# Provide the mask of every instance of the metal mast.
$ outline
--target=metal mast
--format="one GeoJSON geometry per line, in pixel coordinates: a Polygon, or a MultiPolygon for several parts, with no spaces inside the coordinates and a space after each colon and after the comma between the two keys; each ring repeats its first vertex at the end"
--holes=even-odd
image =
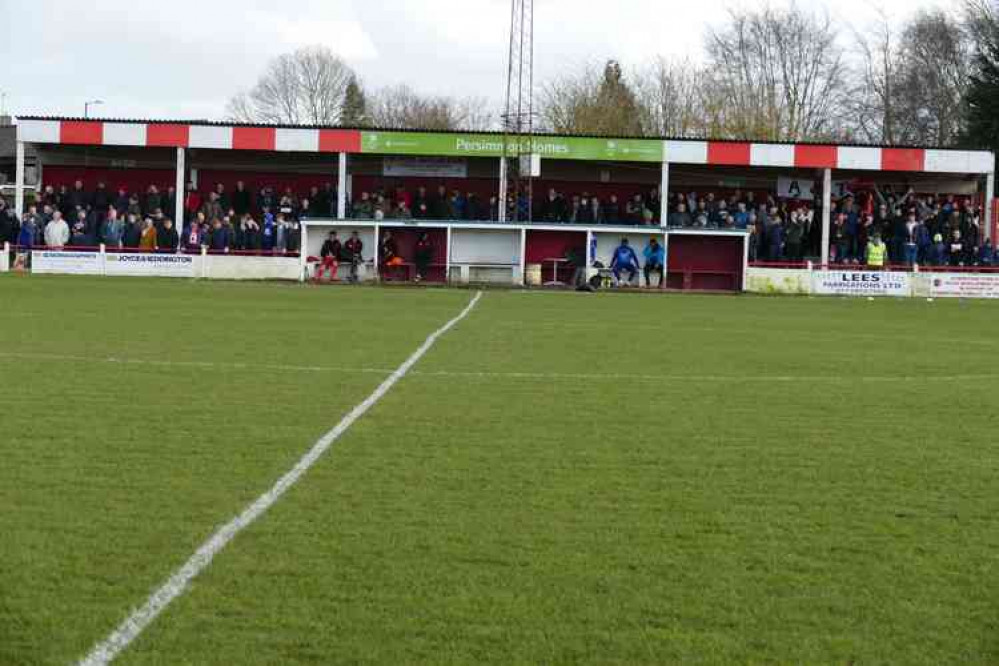
{"type": "MultiPolygon", "coordinates": [[[[503,122],[505,154],[501,171],[501,191],[512,197],[514,204],[509,217],[511,221],[530,220],[532,207],[532,181],[530,160],[533,149],[533,0],[511,0],[511,22],[505,112],[502,118],[503,122]]],[[[505,219],[503,212],[507,202],[499,201],[500,219],[505,219]]]]}

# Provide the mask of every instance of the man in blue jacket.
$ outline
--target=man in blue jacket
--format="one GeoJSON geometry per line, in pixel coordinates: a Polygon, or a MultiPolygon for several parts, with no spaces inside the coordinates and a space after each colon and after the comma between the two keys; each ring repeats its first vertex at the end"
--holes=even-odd
{"type": "Polygon", "coordinates": [[[643,255],[645,260],[645,265],[643,270],[646,286],[651,288],[651,275],[656,274],[659,276],[659,286],[663,286],[664,276],[665,248],[659,244],[657,238],[652,236],[643,251],[643,255]]]}
{"type": "Polygon", "coordinates": [[[634,280],[638,272],[639,266],[639,261],[634,251],[629,245],[627,238],[622,238],[621,243],[614,252],[611,267],[614,276],[617,282],[620,283],[622,273],[626,272],[628,276],[627,284],[631,284],[634,280]]]}

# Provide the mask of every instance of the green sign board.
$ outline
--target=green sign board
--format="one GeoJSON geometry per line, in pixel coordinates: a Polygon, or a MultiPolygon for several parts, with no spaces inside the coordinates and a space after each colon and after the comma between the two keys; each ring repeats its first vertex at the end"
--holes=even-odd
{"type": "MultiPolygon", "coordinates": [[[[361,153],[434,156],[481,157],[499,157],[503,151],[503,135],[448,134],[427,134],[423,133],[362,131],[361,136],[361,153]]],[[[537,136],[532,138],[521,138],[522,150],[537,153],[544,159],[598,160],[605,161],[661,162],[663,158],[663,144],[662,140],[562,137],[537,136]]],[[[513,152],[517,137],[508,137],[508,152],[513,152]]]]}

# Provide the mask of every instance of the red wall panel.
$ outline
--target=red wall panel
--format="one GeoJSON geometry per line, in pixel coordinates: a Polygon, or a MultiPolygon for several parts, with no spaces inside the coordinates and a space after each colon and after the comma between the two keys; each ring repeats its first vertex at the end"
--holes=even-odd
{"type": "Polygon", "coordinates": [[[275,150],[276,138],[276,130],[272,128],[238,127],[233,127],[233,148],[244,150],[256,150],[271,151],[275,150]]]}
{"type": "Polygon", "coordinates": [[[319,141],[319,152],[341,152],[358,153],[361,149],[361,135],[359,131],[353,130],[328,130],[324,129],[320,130],[319,141]]]}
{"type": "Polygon", "coordinates": [[[923,171],[925,163],[925,151],[921,149],[893,148],[884,148],[882,151],[882,169],[888,171],[908,171],[919,172],[923,171]]]}
{"type": "Polygon", "coordinates": [[[795,166],[802,168],[836,168],[838,161],[838,148],[833,146],[795,145],[795,166]]]}
{"type": "Polygon", "coordinates": [[[714,165],[723,165],[746,166],[750,165],[751,151],[751,144],[747,143],[715,142],[709,142],[708,149],[708,163],[714,165]]]}
{"type": "Polygon", "coordinates": [[[62,121],[60,124],[60,142],[64,144],[95,145],[99,145],[103,144],[103,123],[92,121],[62,121]]]}
{"type": "Polygon", "coordinates": [[[744,240],[743,236],[680,235],[674,234],[669,236],[668,258],[669,284],[670,288],[682,288],[678,281],[682,279],[682,275],[686,273],[689,278],[685,285],[692,289],[702,289],[741,290],[744,252],[743,247],[744,240]]]}
{"type": "Polygon", "coordinates": [[[147,146],[172,147],[187,147],[189,143],[189,126],[185,125],[171,124],[149,124],[147,127],[147,146]]]}

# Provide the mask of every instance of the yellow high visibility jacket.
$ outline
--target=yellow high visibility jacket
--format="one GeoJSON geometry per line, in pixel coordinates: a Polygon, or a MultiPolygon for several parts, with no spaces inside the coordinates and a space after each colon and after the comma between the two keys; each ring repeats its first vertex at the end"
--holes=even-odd
{"type": "Polygon", "coordinates": [[[882,267],[886,264],[885,263],[887,252],[887,245],[882,242],[876,244],[872,242],[867,244],[867,264],[871,266],[882,267]]]}

